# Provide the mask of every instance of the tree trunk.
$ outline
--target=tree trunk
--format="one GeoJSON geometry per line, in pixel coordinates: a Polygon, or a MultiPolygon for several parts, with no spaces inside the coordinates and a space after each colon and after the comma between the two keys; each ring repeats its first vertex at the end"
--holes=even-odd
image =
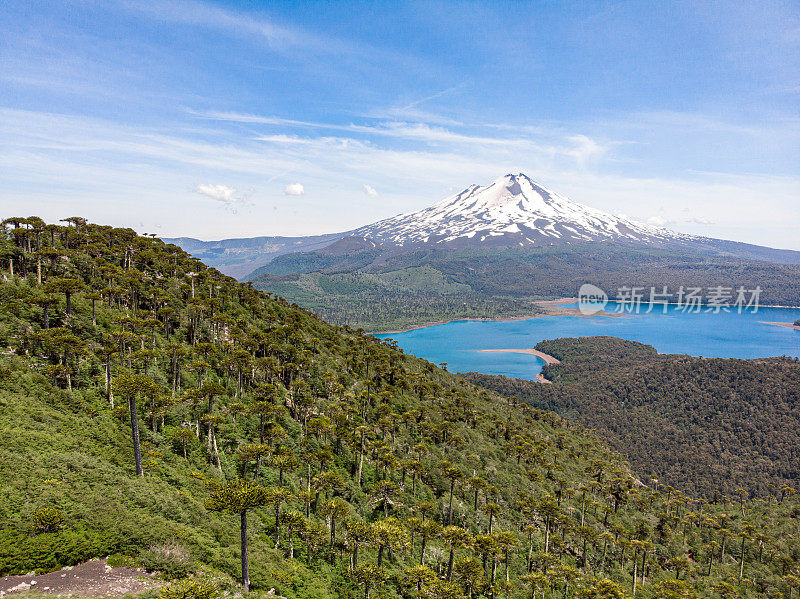
{"type": "Polygon", "coordinates": [[[454,483],[455,483],[454,479],[451,479],[450,492],[449,498],[448,513],[447,525],[452,525],[452,506],[454,487],[454,483]]]}
{"type": "Polygon", "coordinates": [[[549,542],[550,536],[549,517],[546,523],[545,549],[545,553],[549,553],[549,542]]]}
{"type": "Polygon", "coordinates": [[[280,503],[276,501],[275,510],[275,544],[274,549],[277,551],[279,547],[280,535],[280,503]]]}
{"type": "Polygon", "coordinates": [[[249,592],[250,583],[249,574],[248,544],[247,527],[247,511],[242,509],[240,513],[241,525],[241,559],[242,585],[244,592],[249,592]]]}
{"type": "Polygon", "coordinates": [[[454,549],[452,546],[449,553],[447,569],[447,581],[452,581],[452,571],[454,559],[454,549]]]}
{"type": "Polygon", "coordinates": [[[134,449],[134,453],[137,476],[144,476],[143,472],[141,451],[137,413],[135,399],[130,397],[128,401],[129,405],[131,426],[134,449]]]}
{"type": "Polygon", "coordinates": [[[496,569],[497,563],[496,556],[493,555],[492,560],[491,568],[490,585],[490,597],[493,599],[494,597],[494,589],[496,577],[496,569]]]}
{"type": "Polygon", "coordinates": [[[114,402],[112,393],[111,382],[111,359],[109,354],[106,359],[105,370],[105,374],[106,382],[105,387],[107,402],[108,400],[112,409],[114,408],[114,402]]]}
{"type": "Polygon", "coordinates": [[[360,446],[359,459],[358,463],[357,478],[357,483],[360,489],[361,486],[364,454],[363,433],[362,438],[360,446]]]}
{"type": "Polygon", "coordinates": [[[642,578],[641,583],[643,587],[645,586],[646,582],[645,577],[646,579],[646,565],[647,551],[643,552],[642,561],[642,567],[641,576],[642,578]]]}
{"type": "Polygon", "coordinates": [[[216,437],[212,426],[212,438],[213,448],[216,464],[219,471],[222,472],[222,468],[218,449],[216,437]]]}
{"type": "Polygon", "coordinates": [[[608,541],[604,540],[604,544],[603,546],[601,562],[600,571],[603,572],[604,570],[604,566],[606,554],[607,546],[607,542],[608,541]]]}
{"type": "Polygon", "coordinates": [[[745,537],[742,538],[741,548],[740,565],[740,569],[738,579],[740,583],[743,576],[744,565],[745,553],[745,537]]]}

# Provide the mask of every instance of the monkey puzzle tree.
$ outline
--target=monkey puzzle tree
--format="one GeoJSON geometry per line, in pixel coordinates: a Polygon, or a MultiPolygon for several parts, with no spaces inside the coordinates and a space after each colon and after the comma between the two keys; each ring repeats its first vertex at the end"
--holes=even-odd
{"type": "Polygon", "coordinates": [[[447,580],[452,581],[452,572],[454,561],[454,554],[457,549],[462,548],[469,547],[473,541],[472,535],[467,531],[460,527],[451,525],[445,527],[441,532],[439,536],[442,542],[449,550],[447,566],[447,580]]]}
{"type": "Polygon", "coordinates": [[[372,533],[370,526],[361,519],[356,517],[352,517],[344,521],[344,525],[347,532],[347,536],[349,543],[352,548],[352,562],[351,567],[355,569],[358,565],[358,552],[360,547],[370,541],[372,533]]]}
{"type": "MultiPolygon", "coordinates": [[[[576,597],[579,599],[624,599],[625,594],[622,588],[616,583],[607,579],[601,579],[592,582],[585,586],[580,587],[577,591],[576,597]]],[[[655,595],[659,597],[666,597],[663,595],[655,595]]]]}
{"type": "Polygon", "coordinates": [[[370,590],[374,587],[382,584],[387,578],[386,572],[379,566],[371,564],[363,564],[352,569],[350,573],[357,583],[364,586],[364,599],[369,599],[370,590]]]}
{"type": "Polygon", "coordinates": [[[83,289],[83,284],[80,280],[72,278],[59,278],[48,281],[44,286],[45,293],[62,293],[65,297],[65,306],[66,320],[69,321],[71,317],[71,301],[72,295],[83,289]]]}
{"type": "Polygon", "coordinates": [[[329,518],[330,522],[330,545],[332,553],[335,545],[336,533],[336,524],[337,520],[341,520],[350,514],[350,507],[343,499],[336,497],[322,502],[320,509],[320,513],[325,517],[329,518]]]}
{"type": "Polygon", "coordinates": [[[456,481],[464,477],[460,469],[447,460],[443,460],[439,465],[439,468],[442,472],[443,476],[450,481],[449,490],[449,496],[447,520],[448,525],[452,524],[452,505],[455,485],[456,481]]]}
{"type": "Polygon", "coordinates": [[[53,295],[45,293],[37,293],[31,296],[30,302],[41,307],[43,318],[42,327],[45,329],[49,329],[49,308],[58,302],[58,299],[53,295]]]}
{"type": "Polygon", "coordinates": [[[378,521],[372,525],[372,535],[378,547],[377,565],[380,569],[383,563],[384,553],[386,549],[395,550],[404,546],[406,541],[406,532],[399,520],[393,517],[389,517],[378,521]]]}
{"type": "Polygon", "coordinates": [[[275,550],[279,548],[281,524],[280,513],[281,505],[288,502],[293,498],[293,494],[288,490],[281,487],[271,488],[267,489],[266,503],[272,504],[274,507],[275,523],[275,550]]]}
{"type": "Polygon", "coordinates": [[[135,462],[137,476],[144,476],[142,465],[142,460],[136,401],[138,397],[151,398],[161,393],[161,389],[159,385],[147,376],[135,374],[127,374],[116,377],[115,386],[119,395],[128,402],[135,462]]]}
{"type": "Polygon", "coordinates": [[[419,527],[419,531],[421,538],[420,565],[424,564],[425,550],[429,539],[438,535],[442,531],[442,526],[434,520],[424,520],[419,527]]]}
{"type": "Polygon", "coordinates": [[[70,332],[69,329],[62,327],[56,327],[49,329],[39,331],[37,337],[42,346],[53,358],[59,364],[53,372],[58,378],[58,374],[62,374],[66,381],[67,390],[72,390],[71,367],[71,356],[79,355],[85,350],[85,343],[82,339],[70,332]]]}
{"type": "Polygon", "coordinates": [[[433,584],[437,579],[436,574],[428,566],[420,565],[409,567],[404,570],[404,578],[407,583],[412,583],[416,589],[418,596],[421,593],[423,585],[433,584]]]}
{"type": "Polygon", "coordinates": [[[183,456],[185,459],[188,457],[187,448],[187,444],[191,442],[195,438],[195,434],[190,428],[186,427],[182,427],[177,429],[176,429],[173,435],[173,438],[175,442],[180,444],[182,450],[183,456]]]}
{"type": "Polygon", "coordinates": [[[268,501],[268,493],[266,489],[249,481],[242,479],[235,479],[222,484],[215,481],[208,484],[209,496],[205,503],[206,508],[212,511],[225,511],[240,514],[241,569],[242,586],[245,592],[249,591],[250,582],[249,575],[248,532],[247,513],[249,509],[265,505],[268,501]]]}

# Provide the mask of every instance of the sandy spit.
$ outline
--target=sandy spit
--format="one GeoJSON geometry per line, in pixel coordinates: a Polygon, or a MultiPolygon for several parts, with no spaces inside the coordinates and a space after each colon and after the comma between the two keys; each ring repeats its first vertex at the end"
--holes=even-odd
{"type": "Polygon", "coordinates": [[[759,321],[759,323],[788,328],[800,331],[800,327],[793,324],[794,323],[779,322],[775,322],[759,321]]]}

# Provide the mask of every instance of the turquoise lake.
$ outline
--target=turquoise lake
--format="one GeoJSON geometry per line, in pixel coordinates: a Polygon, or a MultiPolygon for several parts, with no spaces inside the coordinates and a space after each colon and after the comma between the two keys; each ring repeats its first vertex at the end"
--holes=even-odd
{"type": "MultiPolygon", "coordinates": [[[[508,353],[483,353],[481,349],[531,349],[540,341],[553,338],[607,335],[653,345],[659,352],[708,357],[749,358],[780,356],[800,357],[800,331],[759,322],[793,322],[800,318],[800,309],[778,308],[760,308],[755,312],[686,313],[670,305],[664,315],[660,306],[650,314],[599,315],[588,317],[552,316],[516,321],[456,321],[400,333],[375,335],[381,339],[393,338],[404,351],[435,363],[446,362],[451,372],[475,371],[490,374],[501,374],[509,377],[531,379],[542,370],[543,362],[531,354],[508,353]]],[[[606,310],[613,313],[616,305],[609,303],[606,310]]]]}

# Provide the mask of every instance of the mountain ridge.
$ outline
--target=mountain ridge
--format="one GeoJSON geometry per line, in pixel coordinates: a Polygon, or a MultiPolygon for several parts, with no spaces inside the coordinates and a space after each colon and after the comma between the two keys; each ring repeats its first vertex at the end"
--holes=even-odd
{"type": "Polygon", "coordinates": [[[778,264],[800,264],[800,251],[774,248],[730,240],[690,235],[616,216],[571,200],[538,183],[523,173],[510,173],[485,186],[473,184],[427,208],[391,217],[344,232],[302,237],[270,236],[203,241],[188,237],[163,238],[165,242],[174,244],[226,274],[241,280],[251,280],[270,269],[272,261],[283,256],[317,252],[342,255],[368,248],[391,254],[434,248],[453,250],[471,249],[492,251],[507,248],[532,248],[589,243],[620,243],[658,248],[673,247],[682,250],[778,264]]]}
{"type": "Polygon", "coordinates": [[[445,244],[457,247],[482,245],[494,247],[506,246],[544,245],[601,240],[628,240],[655,243],[669,241],[694,239],[694,237],[615,216],[573,201],[537,183],[523,173],[504,175],[486,186],[472,185],[428,208],[383,220],[354,230],[352,235],[387,241],[396,245],[425,244],[445,244]]]}

